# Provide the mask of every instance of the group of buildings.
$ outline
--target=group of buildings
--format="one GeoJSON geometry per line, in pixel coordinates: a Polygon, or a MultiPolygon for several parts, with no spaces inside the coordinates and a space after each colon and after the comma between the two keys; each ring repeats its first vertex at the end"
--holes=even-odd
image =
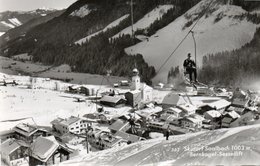
{"type": "MultiPolygon", "coordinates": [[[[247,93],[237,88],[232,95],[224,89],[217,89],[214,98],[207,96],[200,97],[200,103],[196,102],[186,94],[181,94],[176,92],[172,92],[165,96],[163,100],[159,103],[153,101],[153,88],[141,82],[137,69],[133,69],[132,83],[122,82],[121,85],[130,87],[126,92],[117,94],[113,91],[106,93],[95,99],[99,109],[95,113],[80,117],[72,116],[65,118],[56,118],[51,121],[51,127],[43,127],[21,123],[16,126],[11,130],[0,134],[1,140],[1,153],[2,161],[8,165],[20,165],[24,164],[35,165],[47,165],[56,164],[70,159],[71,156],[75,155],[78,145],[84,146],[89,151],[94,150],[101,150],[119,146],[122,146],[151,138],[150,133],[155,132],[164,134],[166,130],[170,130],[170,135],[176,135],[183,134],[205,130],[209,130],[253,124],[259,119],[259,109],[257,106],[258,96],[249,91],[247,93]],[[133,107],[126,113],[117,115],[111,118],[106,118],[106,108],[117,110],[124,106],[133,107]]],[[[90,96],[97,96],[98,91],[81,86],[75,87],[69,87],[68,93],[80,93],[90,96]]],[[[200,96],[191,96],[195,98],[200,96]]]]}

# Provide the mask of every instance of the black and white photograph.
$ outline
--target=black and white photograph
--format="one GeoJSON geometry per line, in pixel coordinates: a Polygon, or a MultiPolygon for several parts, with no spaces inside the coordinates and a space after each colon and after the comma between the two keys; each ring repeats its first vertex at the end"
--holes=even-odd
{"type": "Polygon", "coordinates": [[[0,166],[36,166],[40,165],[81,166],[211,166],[220,165],[227,166],[260,165],[260,0],[0,0],[0,166]]]}

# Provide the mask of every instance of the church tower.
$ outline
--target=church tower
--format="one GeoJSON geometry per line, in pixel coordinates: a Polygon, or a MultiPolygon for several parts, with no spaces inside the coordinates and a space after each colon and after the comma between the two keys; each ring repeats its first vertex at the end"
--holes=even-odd
{"type": "Polygon", "coordinates": [[[132,79],[131,90],[140,90],[141,86],[140,81],[139,72],[137,68],[134,68],[132,72],[132,76],[133,74],[132,79]]]}

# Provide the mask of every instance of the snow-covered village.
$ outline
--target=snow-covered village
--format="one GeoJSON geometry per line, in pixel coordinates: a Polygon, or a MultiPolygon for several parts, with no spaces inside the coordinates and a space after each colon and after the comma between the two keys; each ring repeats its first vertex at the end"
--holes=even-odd
{"type": "Polygon", "coordinates": [[[53,9],[41,8],[24,12],[0,12],[0,126],[0,147],[1,165],[15,166],[54,165],[160,165],[258,165],[260,161],[260,39],[260,1],[230,0],[104,0],[74,0],[63,9],[53,9]]]}

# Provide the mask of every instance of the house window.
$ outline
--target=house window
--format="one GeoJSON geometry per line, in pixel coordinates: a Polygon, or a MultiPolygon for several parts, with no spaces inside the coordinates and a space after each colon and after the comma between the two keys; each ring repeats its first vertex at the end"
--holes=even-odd
{"type": "Polygon", "coordinates": [[[74,130],[74,128],[71,128],[71,130],[74,130]]]}
{"type": "Polygon", "coordinates": [[[76,127],[77,130],[79,127],[76,127]]]}

